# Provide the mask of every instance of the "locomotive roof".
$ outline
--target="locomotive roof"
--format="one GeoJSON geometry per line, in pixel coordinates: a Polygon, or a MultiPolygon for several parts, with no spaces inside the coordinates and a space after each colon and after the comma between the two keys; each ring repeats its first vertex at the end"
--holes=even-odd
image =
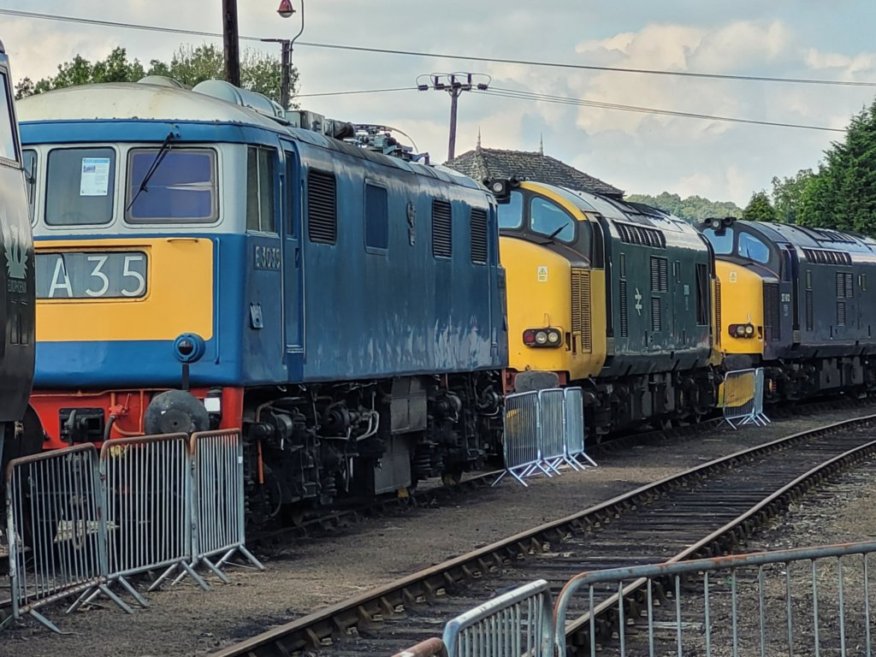
{"type": "Polygon", "coordinates": [[[750,226],[770,241],[778,243],[788,243],[801,247],[867,253],[876,252],[876,242],[870,238],[861,235],[830,229],[810,227],[779,223],[736,220],[741,224],[750,226]]]}
{"type": "Polygon", "coordinates": [[[312,131],[290,127],[246,107],[182,87],[142,83],[107,83],[69,87],[31,96],[17,103],[20,123],[95,121],[154,121],[208,123],[223,125],[251,126],[277,133],[286,138],[354,156],[470,188],[483,189],[480,184],[460,173],[386,156],[312,131]]]}

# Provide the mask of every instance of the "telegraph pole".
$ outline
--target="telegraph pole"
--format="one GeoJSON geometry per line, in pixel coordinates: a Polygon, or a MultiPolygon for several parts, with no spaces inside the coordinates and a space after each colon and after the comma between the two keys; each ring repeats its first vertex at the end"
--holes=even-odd
{"type": "Polygon", "coordinates": [[[418,90],[423,91],[431,89],[437,91],[446,91],[450,94],[451,100],[448,152],[448,160],[454,159],[457,127],[457,119],[458,99],[462,92],[475,90],[486,91],[491,80],[490,76],[483,74],[463,73],[437,74],[422,75],[418,77],[418,90]],[[476,78],[484,80],[477,83],[476,78]]]}
{"type": "Polygon", "coordinates": [[[223,0],[223,27],[224,47],[225,77],[228,82],[236,86],[241,84],[237,4],[237,0],[223,0]]]}

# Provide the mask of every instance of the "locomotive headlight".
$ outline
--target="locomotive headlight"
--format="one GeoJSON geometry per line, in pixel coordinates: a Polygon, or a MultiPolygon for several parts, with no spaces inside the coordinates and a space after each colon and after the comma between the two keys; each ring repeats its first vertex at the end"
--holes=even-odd
{"type": "Polygon", "coordinates": [[[747,337],[751,337],[754,333],[754,327],[749,324],[745,326],[745,333],[747,337]]]}
{"type": "Polygon", "coordinates": [[[524,345],[531,347],[559,347],[562,343],[562,333],[560,329],[547,327],[541,328],[526,329],[522,336],[524,345]]]}

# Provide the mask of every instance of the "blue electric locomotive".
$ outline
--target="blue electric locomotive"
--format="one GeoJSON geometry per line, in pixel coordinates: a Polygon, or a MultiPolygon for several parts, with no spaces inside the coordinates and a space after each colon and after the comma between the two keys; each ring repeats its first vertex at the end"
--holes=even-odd
{"type": "Polygon", "coordinates": [[[52,447],[146,433],[242,426],[246,445],[250,510],[270,517],[292,502],[327,503],[343,494],[374,494],[401,490],[429,475],[455,477],[499,451],[502,369],[507,362],[503,271],[499,264],[495,200],[482,186],[459,174],[376,152],[351,127],[304,112],[286,112],[265,98],[213,80],[188,91],[165,80],[148,79],[136,84],[89,85],[34,96],[19,104],[36,247],[38,328],[34,406],[52,447]]]}

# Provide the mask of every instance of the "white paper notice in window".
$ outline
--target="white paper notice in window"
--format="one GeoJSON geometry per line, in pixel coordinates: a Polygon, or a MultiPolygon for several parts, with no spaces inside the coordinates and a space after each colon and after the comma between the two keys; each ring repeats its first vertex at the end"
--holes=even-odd
{"type": "Polygon", "coordinates": [[[81,168],[80,189],[80,196],[106,196],[108,192],[110,162],[110,158],[82,158],[81,168]]]}

